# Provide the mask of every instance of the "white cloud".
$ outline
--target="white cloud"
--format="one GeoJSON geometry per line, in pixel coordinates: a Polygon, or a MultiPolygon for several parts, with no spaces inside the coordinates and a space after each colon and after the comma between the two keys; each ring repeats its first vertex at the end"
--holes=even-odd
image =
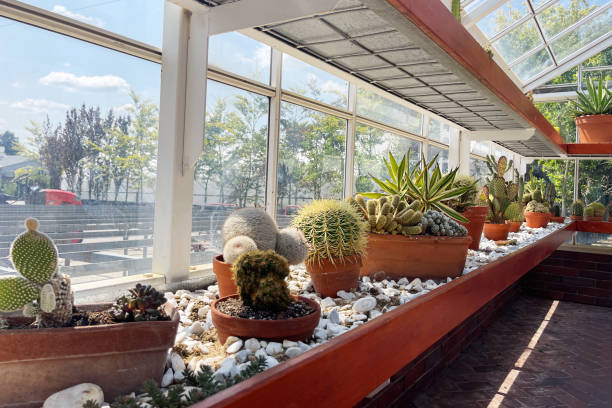
{"type": "Polygon", "coordinates": [[[14,81],[11,85],[11,87],[16,88],[20,88],[21,86],[21,85],[17,80],[15,83],[14,81]]]}
{"type": "Polygon", "coordinates": [[[65,72],[52,72],[38,80],[42,85],[54,85],[63,86],[71,90],[81,89],[90,90],[100,90],[123,91],[129,90],[130,86],[123,78],[114,75],[92,76],[77,76],[71,73],[65,72]]]}
{"type": "Polygon", "coordinates": [[[342,94],[346,94],[347,92],[347,88],[346,84],[342,84],[331,80],[327,80],[321,85],[321,89],[325,92],[337,92],[342,94]]]}
{"type": "Polygon", "coordinates": [[[101,19],[93,17],[85,16],[81,14],[70,11],[65,6],[61,5],[53,5],[52,12],[74,19],[96,26],[100,27],[104,27],[104,23],[101,19]]]}
{"type": "Polygon", "coordinates": [[[22,101],[16,102],[9,105],[12,108],[34,112],[39,113],[46,113],[53,110],[65,110],[69,108],[69,106],[64,104],[44,99],[38,99],[28,98],[22,101]]]}

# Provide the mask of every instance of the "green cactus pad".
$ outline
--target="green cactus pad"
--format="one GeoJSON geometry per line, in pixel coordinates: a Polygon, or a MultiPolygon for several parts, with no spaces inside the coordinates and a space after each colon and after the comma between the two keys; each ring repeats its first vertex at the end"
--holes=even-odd
{"type": "Polygon", "coordinates": [[[26,279],[19,277],[11,277],[0,279],[0,311],[7,312],[22,309],[27,304],[37,299],[39,294],[39,287],[34,283],[26,279]]]}
{"type": "Polygon", "coordinates": [[[45,234],[37,231],[38,223],[35,219],[31,218],[26,221],[27,231],[19,235],[12,244],[10,251],[12,261],[15,268],[22,276],[29,280],[42,285],[48,281],[55,271],[57,265],[58,253],[53,241],[45,234]]]}

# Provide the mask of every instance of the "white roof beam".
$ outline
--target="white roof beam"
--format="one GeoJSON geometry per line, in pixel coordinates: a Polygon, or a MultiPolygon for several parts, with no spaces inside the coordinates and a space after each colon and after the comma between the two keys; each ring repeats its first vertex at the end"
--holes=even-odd
{"type": "Polygon", "coordinates": [[[461,21],[465,28],[468,28],[474,25],[480,20],[504,4],[508,0],[488,0],[483,2],[476,8],[469,13],[463,16],[461,21]]]}
{"type": "Polygon", "coordinates": [[[524,129],[511,129],[507,130],[485,131],[473,131],[469,133],[471,140],[478,141],[522,141],[527,140],[534,136],[535,132],[536,132],[535,128],[528,128],[524,129]]]}

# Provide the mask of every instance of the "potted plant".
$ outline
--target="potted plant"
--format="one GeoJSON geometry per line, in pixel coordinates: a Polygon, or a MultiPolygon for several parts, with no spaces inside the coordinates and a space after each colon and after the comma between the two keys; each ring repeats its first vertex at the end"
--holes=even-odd
{"type": "MultiPolygon", "coordinates": [[[[496,162],[493,156],[487,156],[487,163],[491,176],[487,181],[487,185],[483,186],[480,196],[481,200],[487,203],[489,209],[488,222],[484,226],[483,232],[486,238],[495,241],[506,240],[511,226],[505,222],[507,217],[516,218],[516,214],[511,212],[507,212],[508,208],[513,201],[517,199],[519,191],[519,184],[512,182],[506,182],[504,178],[505,173],[512,168],[512,161],[508,162],[507,157],[501,156],[496,162]]],[[[511,210],[516,207],[512,205],[511,210]]]]}
{"type": "Polygon", "coordinates": [[[584,211],[584,216],[586,221],[603,221],[603,217],[605,213],[606,209],[602,203],[597,202],[593,202],[587,206],[584,211]]]}
{"type": "Polygon", "coordinates": [[[578,201],[572,203],[572,205],[570,209],[570,219],[576,221],[576,220],[580,220],[580,222],[583,218],[584,208],[582,202],[578,201]]]}
{"type": "Polygon", "coordinates": [[[560,204],[554,204],[553,207],[553,213],[552,211],[553,216],[551,217],[550,221],[556,223],[563,223],[565,220],[565,218],[561,216],[561,209],[559,205],[560,204]]]}
{"type": "Polygon", "coordinates": [[[522,207],[518,202],[513,202],[509,204],[504,213],[504,217],[506,218],[506,224],[509,225],[508,229],[510,233],[511,232],[515,233],[519,232],[522,224],[525,220],[522,207]]]}
{"type": "Polygon", "coordinates": [[[289,265],[286,259],[272,250],[263,251],[253,250],[240,255],[232,267],[234,278],[238,288],[238,293],[223,297],[213,302],[211,310],[213,322],[220,342],[224,344],[229,336],[275,340],[303,340],[311,336],[319,322],[320,316],[320,307],[318,303],[305,297],[291,296],[285,279],[290,273],[289,265]]]}
{"type": "Polygon", "coordinates": [[[546,227],[549,221],[550,216],[548,207],[544,204],[539,202],[536,200],[532,200],[526,205],[524,212],[527,227],[532,228],[542,228],[546,227]]]}
{"type": "Polygon", "coordinates": [[[73,385],[91,381],[102,387],[106,396],[111,398],[137,390],[146,379],[161,380],[169,348],[173,346],[178,324],[178,315],[162,295],[150,286],[137,285],[128,295],[120,297],[115,304],[74,305],[69,277],[57,271],[57,249],[50,238],[37,230],[38,222],[29,218],[26,222],[27,231],[17,237],[11,246],[10,256],[15,268],[21,276],[0,279],[0,312],[23,311],[24,317],[7,317],[4,329],[0,329],[0,390],[0,406],[23,407],[40,406],[49,395],[73,385]]]}
{"type": "Polygon", "coordinates": [[[604,86],[603,78],[600,79],[596,86],[592,78],[588,79],[586,93],[579,90],[577,92],[578,99],[575,103],[576,113],[575,122],[579,136],[580,143],[612,143],[612,93],[607,88],[607,82],[604,86]]]}
{"type": "Polygon", "coordinates": [[[478,191],[476,178],[458,173],[452,186],[455,188],[470,187],[467,191],[456,198],[448,201],[448,205],[459,213],[469,221],[467,222],[459,222],[467,229],[468,235],[473,239],[468,249],[478,250],[484,224],[489,211],[488,206],[484,203],[477,201],[478,191]]]}
{"type": "Polygon", "coordinates": [[[308,249],[304,238],[300,231],[295,228],[289,227],[279,230],[275,222],[270,215],[260,208],[245,208],[232,212],[226,219],[222,228],[223,254],[217,255],[213,260],[213,271],[216,275],[219,288],[220,298],[237,293],[237,288],[233,278],[232,267],[233,262],[242,254],[254,250],[274,250],[279,254],[287,259],[290,265],[301,264],[306,258],[308,249]]]}
{"type": "Polygon", "coordinates": [[[330,296],[335,297],[339,290],[347,291],[358,288],[359,273],[362,262],[362,256],[365,252],[367,243],[366,225],[355,208],[346,202],[335,200],[316,200],[302,208],[294,219],[292,224],[303,233],[309,245],[308,255],[305,262],[306,268],[310,275],[315,289],[325,297],[330,296]]]}

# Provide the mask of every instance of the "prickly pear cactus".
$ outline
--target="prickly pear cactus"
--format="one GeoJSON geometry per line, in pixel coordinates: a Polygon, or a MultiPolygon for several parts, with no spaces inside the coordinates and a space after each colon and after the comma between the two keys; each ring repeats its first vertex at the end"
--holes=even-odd
{"type": "Polygon", "coordinates": [[[417,200],[409,204],[398,195],[376,199],[371,199],[366,202],[362,195],[358,194],[353,198],[346,199],[350,204],[357,209],[366,221],[366,231],[378,234],[392,234],[413,235],[421,233],[421,228],[418,224],[421,220],[423,214],[417,210],[420,203],[417,200]]]}
{"type": "Polygon", "coordinates": [[[58,256],[57,250],[51,239],[47,235],[37,231],[38,225],[38,221],[33,218],[28,218],[25,223],[27,231],[19,235],[13,243],[10,250],[11,258],[16,270],[24,277],[29,280],[39,284],[43,284],[48,281],[56,269],[58,256]]]}

